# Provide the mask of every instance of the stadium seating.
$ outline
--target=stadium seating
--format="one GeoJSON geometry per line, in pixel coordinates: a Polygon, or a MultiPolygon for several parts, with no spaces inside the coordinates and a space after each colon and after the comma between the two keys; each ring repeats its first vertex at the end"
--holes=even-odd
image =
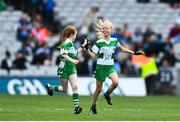
{"type": "Polygon", "coordinates": [[[66,17],[68,22],[72,22],[76,24],[78,26],[81,22],[82,14],[88,7],[92,5],[96,5],[99,6],[100,10],[101,11],[97,14],[111,20],[116,27],[122,26],[123,23],[128,22],[130,26],[129,26],[131,31],[134,31],[135,27],[138,27],[147,23],[148,22],[152,23],[153,27],[157,33],[162,31],[163,37],[167,37],[170,28],[173,24],[178,15],[179,9],[175,10],[169,7],[168,4],[158,3],[139,4],[135,2],[129,2],[122,0],[115,0],[111,1],[107,0],[99,1],[100,0],[95,0],[92,2],[89,0],[85,0],[82,2],[77,1],[79,0],[64,0],[58,1],[60,0],[55,0],[57,4],[55,11],[60,13],[58,14],[63,17],[66,17]],[[77,5],[78,2],[78,7],[76,7],[77,5]]]}
{"type": "MultiPolygon", "coordinates": [[[[149,22],[152,23],[153,29],[157,32],[161,32],[164,38],[166,38],[170,29],[173,25],[175,20],[178,16],[178,12],[180,12],[180,10],[171,8],[166,4],[161,3],[157,3],[139,4],[135,2],[128,2],[125,0],[94,0],[93,2],[90,0],[83,0],[83,2],[80,0],[54,0],[57,5],[55,9],[56,14],[61,17],[66,18],[63,23],[74,23],[78,27],[81,23],[82,15],[87,8],[92,5],[97,6],[101,9],[97,15],[111,20],[115,27],[119,27],[123,25],[123,24],[127,22],[131,31],[134,31],[136,27],[139,27],[149,22]]],[[[14,59],[15,54],[20,47],[21,47],[21,43],[17,41],[16,36],[16,23],[22,14],[22,11],[4,11],[0,13],[0,62],[4,57],[5,51],[8,50],[12,53],[12,59],[14,59]]],[[[48,66],[50,67],[42,66],[39,68],[29,65],[28,70],[22,71],[16,70],[12,70],[9,75],[27,75],[32,74],[37,75],[41,75],[56,76],[56,66],[48,66]]],[[[1,70],[0,75],[8,75],[7,71],[1,70]]],[[[53,60],[54,62],[58,53],[54,53],[53,60]]]]}
{"type": "Polygon", "coordinates": [[[14,58],[16,51],[21,47],[21,43],[16,40],[16,24],[20,17],[22,13],[21,11],[2,11],[4,12],[0,12],[0,59],[1,61],[4,57],[5,51],[8,50],[13,54],[12,57],[13,58],[14,58]]]}

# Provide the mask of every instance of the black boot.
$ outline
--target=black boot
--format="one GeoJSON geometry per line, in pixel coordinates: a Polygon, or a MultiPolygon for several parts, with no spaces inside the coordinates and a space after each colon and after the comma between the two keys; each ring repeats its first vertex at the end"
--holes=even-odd
{"type": "Polygon", "coordinates": [[[74,114],[80,114],[82,111],[82,107],[78,106],[76,108],[75,106],[74,114]]]}
{"type": "Polygon", "coordinates": [[[47,84],[45,85],[48,95],[51,96],[53,95],[53,92],[50,87],[52,86],[49,84],[47,84]]]}
{"type": "Polygon", "coordinates": [[[96,105],[92,105],[90,108],[90,113],[93,114],[97,114],[97,112],[96,105]]]}
{"type": "Polygon", "coordinates": [[[104,93],[104,97],[109,105],[112,105],[112,100],[110,96],[105,94],[104,93]]]}

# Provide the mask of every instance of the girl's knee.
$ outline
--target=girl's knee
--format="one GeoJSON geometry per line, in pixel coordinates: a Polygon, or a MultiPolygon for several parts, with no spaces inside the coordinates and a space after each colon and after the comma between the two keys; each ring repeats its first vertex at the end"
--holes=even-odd
{"type": "Polygon", "coordinates": [[[111,83],[114,85],[112,86],[117,87],[119,83],[119,81],[115,81],[111,83]]]}
{"type": "Polygon", "coordinates": [[[102,90],[102,85],[101,87],[97,87],[96,90],[99,92],[103,91],[102,90]]]}
{"type": "Polygon", "coordinates": [[[78,89],[78,86],[76,85],[74,86],[73,86],[72,90],[75,91],[79,90],[78,89]]]}

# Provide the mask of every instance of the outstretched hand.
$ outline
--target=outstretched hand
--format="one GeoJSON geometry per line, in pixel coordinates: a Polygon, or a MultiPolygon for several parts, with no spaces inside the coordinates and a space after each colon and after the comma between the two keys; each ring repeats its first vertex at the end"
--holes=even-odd
{"type": "Polygon", "coordinates": [[[142,51],[134,51],[134,55],[144,55],[146,54],[142,51]]]}
{"type": "Polygon", "coordinates": [[[88,50],[90,42],[87,38],[84,40],[84,43],[82,45],[83,48],[87,50],[88,50]]]}

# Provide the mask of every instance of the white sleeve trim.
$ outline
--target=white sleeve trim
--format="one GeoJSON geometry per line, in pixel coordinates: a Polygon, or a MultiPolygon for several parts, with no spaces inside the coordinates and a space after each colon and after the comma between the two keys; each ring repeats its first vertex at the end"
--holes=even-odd
{"type": "Polygon", "coordinates": [[[63,48],[61,49],[60,50],[60,55],[64,54],[68,54],[68,50],[67,50],[63,48]]]}
{"type": "Polygon", "coordinates": [[[118,41],[117,46],[117,47],[121,47],[119,46],[121,45],[118,41]]]}
{"type": "Polygon", "coordinates": [[[117,46],[118,48],[122,49],[122,46],[118,41],[117,46]]]}
{"type": "Polygon", "coordinates": [[[95,44],[92,48],[92,50],[96,55],[98,53],[99,49],[95,44]]]}

